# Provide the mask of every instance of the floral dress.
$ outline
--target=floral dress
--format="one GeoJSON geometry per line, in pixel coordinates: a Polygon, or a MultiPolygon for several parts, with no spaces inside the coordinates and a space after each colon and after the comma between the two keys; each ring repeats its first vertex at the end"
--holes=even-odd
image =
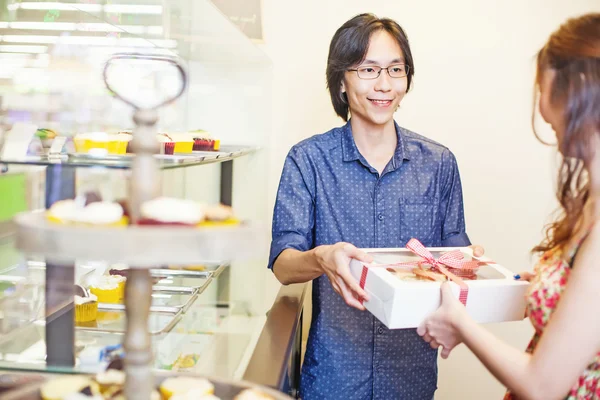
{"type": "MultiPolygon", "coordinates": [[[[548,250],[542,257],[535,268],[535,277],[531,282],[528,294],[527,309],[529,317],[535,330],[534,336],[528,346],[526,351],[531,354],[538,344],[543,332],[555,309],[566,286],[571,270],[569,264],[566,260],[572,260],[579,246],[577,246],[568,254],[568,257],[563,257],[563,251],[559,249],[548,250]]],[[[600,353],[597,353],[593,360],[575,382],[566,398],[568,400],[600,400],[600,353]]],[[[508,392],[503,400],[517,400],[518,396],[508,392]]]]}

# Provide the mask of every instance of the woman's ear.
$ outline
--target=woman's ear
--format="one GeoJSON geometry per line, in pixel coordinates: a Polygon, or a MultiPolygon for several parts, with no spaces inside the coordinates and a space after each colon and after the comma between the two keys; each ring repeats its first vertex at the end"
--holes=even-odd
{"type": "Polygon", "coordinates": [[[341,93],[344,94],[346,93],[345,85],[343,81],[342,80],[341,87],[341,93]]]}

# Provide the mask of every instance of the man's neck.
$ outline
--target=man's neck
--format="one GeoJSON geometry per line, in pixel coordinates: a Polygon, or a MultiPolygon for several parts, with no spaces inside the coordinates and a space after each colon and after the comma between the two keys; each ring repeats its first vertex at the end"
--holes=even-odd
{"type": "Polygon", "coordinates": [[[368,162],[372,166],[381,174],[389,161],[394,155],[397,144],[397,138],[394,121],[392,120],[388,124],[376,126],[372,125],[366,126],[357,121],[351,120],[352,131],[354,140],[359,151],[368,162]]]}

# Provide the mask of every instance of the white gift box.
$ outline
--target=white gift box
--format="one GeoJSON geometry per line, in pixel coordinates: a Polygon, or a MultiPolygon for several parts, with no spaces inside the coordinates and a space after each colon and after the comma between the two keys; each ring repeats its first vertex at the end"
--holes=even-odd
{"type": "MultiPolygon", "coordinates": [[[[375,316],[390,329],[417,328],[425,318],[439,307],[441,301],[440,282],[417,279],[405,280],[383,267],[366,267],[361,261],[351,260],[350,271],[357,281],[364,279],[363,287],[369,296],[369,301],[364,302],[364,306],[375,316]]],[[[477,271],[477,280],[463,280],[469,287],[466,307],[468,312],[478,323],[485,323],[522,320],[525,314],[526,298],[529,282],[515,280],[512,272],[484,257],[476,258],[472,256],[472,250],[466,246],[458,248],[427,248],[436,260],[447,251],[460,250],[468,261],[473,258],[487,263],[477,271]]],[[[405,248],[391,249],[360,249],[373,256],[375,262],[371,265],[418,261],[422,259],[405,248]]],[[[451,282],[452,291],[458,299],[460,288],[456,283],[451,282]]]]}

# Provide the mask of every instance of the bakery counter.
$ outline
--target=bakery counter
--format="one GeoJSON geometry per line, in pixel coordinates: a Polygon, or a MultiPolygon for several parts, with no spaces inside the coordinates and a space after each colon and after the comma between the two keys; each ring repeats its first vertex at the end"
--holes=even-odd
{"type": "MultiPolygon", "coordinates": [[[[292,285],[282,288],[269,312],[265,315],[253,315],[247,304],[223,301],[224,282],[234,270],[223,264],[216,263],[185,269],[156,269],[151,271],[155,283],[148,327],[152,342],[155,371],[165,373],[190,373],[232,380],[242,379],[289,393],[294,394],[298,384],[302,306],[305,289],[305,285],[292,285]]],[[[73,363],[53,362],[45,344],[52,339],[53,343],[47,348],[68,346],[69,339],[47,337],[46,324],[56,323],[64,309],[59,309],[45,319],[44,292],[45,263],[31,261],[13,264],[13,268],[5,268],[0,277],[0,282],[12,282],[18,288],[26,281],[29,292],[23,291],[12,297],[12,303],[5,300],[2,308],[3,322],[0,337],[0,370],[11,371],[17,370],[41,373],[97,373],[112,365],[119,364],[126,325],[124,306],[119,303],[99,303],[96,321],[74,323],[73,363]],[[17,323],[8,323],[15,305],[20,304],[21,311],[17,323]]],[[[75,269],[75,282],[85,287],[99,275],[108,273],[97,264],[78,264],[75,269]]]]}

